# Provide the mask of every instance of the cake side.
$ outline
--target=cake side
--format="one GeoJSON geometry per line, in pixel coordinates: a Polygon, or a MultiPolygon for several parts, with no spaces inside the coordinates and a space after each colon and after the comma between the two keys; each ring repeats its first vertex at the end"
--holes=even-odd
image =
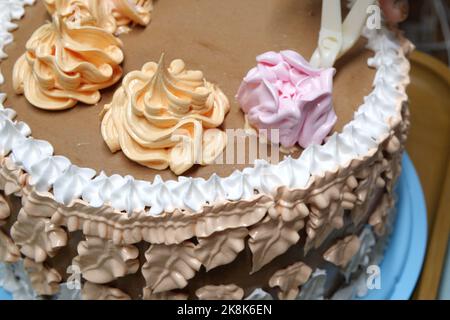
{"type": "MultiPolygon", "coordinates": [[[[46,266],[48,272],[60,274],[58,281],[70,281],[67,267],[75,265],[79,267],[86,286],[83,292],[85,297],[99,297],[90,291],[120,289],[124,295],[134,298],[196,298],[196,292],[206,286],[234,285],[242,289],[245,297],[255,298],[255,294],[262,290],[273,297],[292,298],[298,295],[271,288],[270,282],[275,273],[300,261],[317,274],[325,273],[329,286],[321,288],[324,297],[330,298],[341,284],[354,278],[353,272],[359,273],[366,247],[361,245],[366,232],[379,241],[387,236],[385,227],[394,204],[393,187],[399,174],[402,148],[398,142],[403,142],[408,123],[406,118],[373,156],[354,165],[344,178],[307,193],[296,206],[297,210],[276,206],[272,200],[270,208],[262,210],[263,219],[246,228],[244,223],[236,227],[214,232],[209,236],[195,236],[166,245],[160,240],[141,241],[137,226],[124,231],[122,241],[108,240],[102,230],[108,234],[109,225],[81,219],[63,209],[36,202],[26,188],[22,190],[24,207],[14,206],[15,213],[9,217],[5,232],[13,224],[10,234],[16,243],[7,251],[13,253],[21,250],[29,260],[46,266]],[[176,284],[169,276],[180,271],[185,277],[185,284],[176,284]],[[176,268],[179,263],[168,266],[169,257],[186,262],[189,267],[176,268]],[[355,248],[345,253],[346,238],[355,248]],[[158,283],[153,272],[168,276],[158,283]],[[17,211],[20,219],[15,223],[17,211]],[[354,186],[353,179],[359,182],[354,186]],[[131,241],[132,233],[136,238],[131,241]],[[44,252],[43,256],[35,253],[44,252]],[[353,188],[352,192],[344,191],[353,188]]],[[[35,287],[41,295],[54,295],[59,288],[52,284],[53,289],[39,285],[35,287]]],[[[20,200],[13,195],[5,196],[8,202],[20,200]]],[[[318,281],[309,275],[303,284],[308,289],[307,280],[318,281]]],[[[158,230],[145,231],[140,234],[163,233],[158,230]]],[[[278,274],[279,282],[287,276],[282,272],[278,274]]],[[[165,233],[170,232],[167,222],[165,233]]],[[[171,232],[182,234],[179,229],[171,232]]],[[[307,290],[299,292],[307,296],[307,290]]],[[[211,221],[211,226],[218,223],[211,221]]]]}

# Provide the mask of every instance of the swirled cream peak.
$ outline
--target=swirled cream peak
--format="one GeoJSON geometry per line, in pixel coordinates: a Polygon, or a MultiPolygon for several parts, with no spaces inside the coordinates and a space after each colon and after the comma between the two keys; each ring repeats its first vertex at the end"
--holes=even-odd
{"type": "Polygon", "coordinates": [[[121,41],[110,33],[98,27],[79,25],[67,22],[59,14],[53,15],[53,21],[44,25],[35,31],[26,44],[26,53],[19,58],[13,69],[13,82],[14,90],[19,94],[23,93],[31,104],[39,108],[49,110],[58,110],[67,109],[75,106],[78,101],[87,104],[96,104],[100,98],[100,90],[110,86],[118,81],[122,75],[121,63],[123,59],[122,45],[121,41]]]}
{"type": "Polygon", "coordinates": [[[226,114],[229,110],[229,101],[222,91],[217,87],[204,79],[203,72],[186,70],[183,60],[173,60],[168,69],[164,66],[164,54],[158,63],[151,62],[144,65],[141,71],[130,72],[124,79],[120,88],[115,92],[112,102],[104,107],[103,118],[101,128],[103,138],[112,152],[122,150],[129,159],[147,167],[159,170],[163,170],[169,167],[178,176],[196,164],[206,165],[213,163],[226,146],[226,134],[217,128],[223,123],[226,114]]]}
{"type": "Polygon", "coordinates": [[[335,72],[334,68],[322,69],[315,69],[297,52],[288,50],[279,52],[267,52],[257,57],[257,66],[250,70],[238,90],[237,97],[242,109],[246,114],[250,125],[259,129],[278,130],[281,145],[286,148],[291,148],[297,143],[304,148],[314,144],[321,144],[334,126],[337,120],[332,104],[333,78],[335,72]]]}
{"type": "Polygon", "coordinates": [[[150,22],[151,18],[151,14],[153,7],[153,0],[60,0],[45,0],[45,4],[49,13],[53,14],[57,13],[69,21],[77,23],[99,27],[111,33],[120,33],[127,30],[127,26],[132,23],[144,26],[150,22]]]}

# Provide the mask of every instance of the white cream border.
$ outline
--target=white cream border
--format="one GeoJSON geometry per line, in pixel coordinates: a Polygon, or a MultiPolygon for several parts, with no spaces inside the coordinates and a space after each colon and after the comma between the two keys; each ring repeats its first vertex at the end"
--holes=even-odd
{"type": "MultiPolygon", "coordinates": [[[[15,121],[15,111],[2,107],[7,94],[0,93],[0,158],[9,155],[13,162],[29,174],[29,181],[40,191],[52,191],[56,200],[61,203],[68,204],[74,200],[81,198],[97,208],[108,202],[117,210],[129,212],[147,209],[149,215],[157,215],[163,212],[172,212],[176,209],[183,209],[194,212],[200,211],[205,204],[226,200],[241,200],[253,198],[255,193],[275,195],[279,187],[285,186],[291,189],[308,189],[316,179],[322,177],[328,172],[335,172],[340,168],[348,166],[352,160],[363,159],[372,155],[395,127],[402,119],[402,106],[407,102],[406,87],[409,83],[409,73],[410,65],[405,53],[413,48],[410,43],[402,43],[389,31],[384,26],[382,30],[365,30],[364,34],[368,40],[368,47],[375,52],[375,56],[368,61],[368,65],[377,69],[373,84],[374,91],[365,98],[351,122],[346,125],[342,132],[331,136],[324,145],[315,145],[306,149],[299,159],[287,158],[275,166],[263,161],[256,161],[255,166],[238,171],[225,178],[214,175],[209,179],[179,177],[178,180],[162,181],[158,175],[153,182],[139,181],[130,176],[124,177],[117,175],[108,177],[102,171],[99,175],[92,169],[76,167],[66,157],[54,156],[52,146],[46,141],[36,140],[31,137],[31,130],[25,123],[15,121]]],[[[14,40],[10,32],[18,26],[11,21],[19,19],[24,15],[24,6],[33,4],[35,0],[5,0],[0,3],[0,59],[6,58],[3,48],[14,40]]],[[[0,73],[0,84],[4,81],[0,73]]]]}

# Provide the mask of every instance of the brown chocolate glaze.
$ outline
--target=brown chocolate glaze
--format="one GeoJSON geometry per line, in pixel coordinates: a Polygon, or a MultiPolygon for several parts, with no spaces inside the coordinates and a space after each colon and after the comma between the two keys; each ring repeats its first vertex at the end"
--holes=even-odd
{"type": "MultiPolygon", "coordinates": [[[[243,128],[244,117],[234,97],[242,79],[255,64],[255,57],[265,51],[291,49],[296,50],[308,59],[316,46],[320,27],[321,1],[317,0],[182,0],[163,0],[155,3],[152,21],[146,28],[134,27],[131,32],[120,37],[123,41],[125,54],[124,73],[141,68],[145,62],[158,60],[162,52],[166,53],[167,60],[182,58],[190,69],[202,70],[208,81],[218,84],[229,98],[231,105],[231,110],[223,124],[223,128],[243,128]]],[[[35,6],[27,8],[24,19],[19,22],[19,29],[14,32],[14,42],[5,49],[9,57],[1,66],[6,82],[0,89],[8,95],[6,105],[16,109],[19,119],[29,123],[35,138],[47,140],[54,146],[56,154],[67,156],[75,165],[93,168],[99,172],[103,170],[108,174],[132,175],[139,179],[152,180],[157,173],[165,179],[177,178],[170,170],[159,171],[146,168],[127,159],[122,152],[111,154],[100,134],[100,112],[104,104],[110,102],[117,85],[102,91],[102,98],[98,105],[92,106],[79,105],[73,109],[59,112],[44,111],[31,106],[22,95],[16,95],[12,88],[12,70],[15,62],[24,52],[26,42],[36,29],[50,19],[41,0],[35,6]]],[[[337,74],[335,78],[334,106],[339,119],[334,130],[339,130],[353,118],[353,112],[363,103],[363,98],[371,91],[374,71],[368,68],[367,59],[373,54],[364,48],[365,41],[361,39],[357,46],[336,64],[337,74]]],[[[204,167],[197,166],[183,175],[208,178],[213,172],[225,176],[248,165],[212,165],[204,167]]]]}

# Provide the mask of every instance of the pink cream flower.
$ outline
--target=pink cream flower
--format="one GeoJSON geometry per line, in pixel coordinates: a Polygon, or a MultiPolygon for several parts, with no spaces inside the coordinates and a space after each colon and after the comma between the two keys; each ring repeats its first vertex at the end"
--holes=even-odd
{"type": "Polygon", "coordinates": [[[257,66],[250,71],[244,79],[238,91],[237,99],[242,109],[247,115],[250,124],[258,129],[265,129],[269,130],[278,129],[281,145],[288,148],[292,147],[297,143],[304,148],[312,144],[320,144],[330,132],[336,123],[337,118],[332,105],[333,77],[336,69],[315,69],[299,54],[293,51],[281,51],[280,53],[272,52],[265,53],[257,57],[257,66]]]}

